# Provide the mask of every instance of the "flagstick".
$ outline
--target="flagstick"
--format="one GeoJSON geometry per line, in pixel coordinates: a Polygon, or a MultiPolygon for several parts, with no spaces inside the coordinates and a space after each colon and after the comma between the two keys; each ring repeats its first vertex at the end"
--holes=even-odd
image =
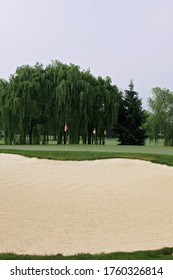
{"type": "Polygon", "coordinates": [[[94,147],[96,151],[96,128],[93,129],[94,141],[94,147]]]}
{"type": "MultiPolygon", "coordinates": [[[[66,151],[68,150],[68,137],[66,133],[66,151]]],[[[67,132],[66,132],[67,133],[67,132]]]]}
{"type": "Polygon", "coordinates": [[[68,126],[66,122],[65,121],[64,130],[64,140],[65,138],[64,143],[66,146],[66,152],[68,149],[67,145],[68,141],[68,134],[67,136],[68,126]]]}

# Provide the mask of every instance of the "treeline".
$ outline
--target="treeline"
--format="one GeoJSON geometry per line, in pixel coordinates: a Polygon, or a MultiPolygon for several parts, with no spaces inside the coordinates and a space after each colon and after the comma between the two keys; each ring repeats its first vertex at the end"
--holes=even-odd
{"type": "Polygon", "coordinates": [[[62,63],[58,61],[54,61],[45,67],[38,63],[34,66],[25,65],[17,68],[15,74],[11,75],[8,81],[0,79],[0,138],[3,137],[5,144],[48,144],[50,137],[58,143],[56,144],[66,143],[67,139],[69,144],[77,144],[82,140],[82,144],[104,144],[106,133],[111,128],[119,143],[123,145],[144,145],[147,137],[156,143],[162,140],[164,144],[173,146],[173,94],[170,90],[157,87],[152,90],[152,97],[148,101],[150,111],[143,110],[142,106],[142,102],[134,88],[133,81],[130,82],[128,90],[120,91],[116,85],[113,85],[110,78],[94,77],[89,70],[85,71],[80,69],[80,67],[72,64],[68,65],[62,63]]]}
{"type": "Polygon", "coordinates": [[[50,134],[60,145],[68,132],[68,142],[74,144],[78,144],[81,136],[83,143],[91,144],[94,141],[104,144],[105,131],[112,123],[116,123],[118,112],[119,102],[121,95],[117,87],[111,83],[111,79],[108,77],[104,79],[100,77],[96,78],[91,74],[89,70],[83,72],[78,66],[71,64],[69,65],[63,64],[58,61],[55,61],[45,67],[37,63],[34,67],[26,65],[18,67],[14,75],[11,75],[8,81],[0,79],[0,130],[3,135],[6,144],[48,144],[50,134]]]}

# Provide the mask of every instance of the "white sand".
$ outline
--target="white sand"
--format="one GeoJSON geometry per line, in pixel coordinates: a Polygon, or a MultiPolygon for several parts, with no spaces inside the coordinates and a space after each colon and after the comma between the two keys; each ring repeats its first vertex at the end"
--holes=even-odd
{"type": "Polygon", "coordinates": [[[32,159],[16,155],[0,154],[0,252],[12,252],[24,254],[55,254],[60,253],[66,255],[84,252],[96,253],[105,252],[157,249],[164,247],[173,247],[173,168],[144,161],[123,159],[118,159],[76,162],[68,162],[32,159]]]}

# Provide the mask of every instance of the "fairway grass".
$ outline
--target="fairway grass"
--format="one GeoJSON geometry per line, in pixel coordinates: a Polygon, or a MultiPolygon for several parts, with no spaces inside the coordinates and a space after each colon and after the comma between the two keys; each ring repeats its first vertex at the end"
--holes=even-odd
{"type": "MultiPolygon", "coordinates": [[[[42,146],[40,151],[38,146],[22,146],[24,147],[16,146],[8,146],[0,145],[0,153],[16,154],[28,157],[35,157],[40,159],[61,160],[73,160],[77,161],[86,160],[109,159],[114,158],[122,158],[137,159],[149,161],[160,164],[165,164],[173,167],[173,148],[157,147],[148,147],[130,146],[132,147],[125,146],[115,147],[97,147],[92,146],[88,151],[84,149],[85,147],[81,145],[72,145],[67,147],[61,146],[56,147],[52,150],[47,147],[49,146],[42,146]]],[[[119,252],[104,254],[81,254],[70,256],[64,256],[60,254],[56,255],[36,256],[38,255],[19,255],[11,253],[0,253],[0,260],[68,260],[127,260],[173,260],[173,248],[164,248],[159,250],[144,251],[132,252],[133,253],[125,252],[119,252]]]]}
{"type": "Polygon", "coordinates": [[[96,152],[127,153],[133,153],[152,154],[156,154],[173,155],[173,147],[153,146],[141,146],[111,145],[82,145],[83,144],[77,145],[72,145],[66,144],[68,145],[0,145],[0,150],[19,150],[24,151],[22,150],[35,151],[52,151],[56,152],[60,151],[65,152],[72,152],[76,151],[83,152],[96,152]]]}

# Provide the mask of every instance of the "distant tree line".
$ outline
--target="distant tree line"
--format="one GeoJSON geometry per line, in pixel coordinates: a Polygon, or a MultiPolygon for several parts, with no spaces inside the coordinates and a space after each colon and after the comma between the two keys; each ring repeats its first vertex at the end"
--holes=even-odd
{"type": "Polygon", "coordinates": [[[5,144],[48,144],[50,137],[55,140],[57,144],[66,143],[77,144],[82,140],[82,144],[104,144],[106,133],[112,130],[120,145],[144,145],[146,137],[157,143],[159,139],[163,139],[165,145],[173,145],[173,93],[166,89],[156,88],[153,89],[153,96],[148,100],[150,112],[142,109],[142,102],[134,88],[133,81],[130,82],[128,89],[123,92],[119,90],[117,86],[112,84],[111,78],[94,77],[89,70],[85,71],[80,69],[80,67],[72,64],[68,65],[62,63],[58,61],[54,61],[45,67],[38,63],[34,66],[25,65],[17,68],[15,73],[11,75],[8,81],[0,79],[0,138],[3,137],[5,144]]]}
{"type": "Polygon", "coordinates": [[[83,143],[91,144],[93,140],[94,142],[104,143],[105,132],[109,125],[116,121],[118,110],[120,95],[118,88],[111,83],[111,79],[108,77],[104,79],[100,77],[96,78],[91,74],[89,70],[85,71],[81,71],[79,67],[72,64],[68,65],[55,61],[46,67],[38,63],[33,67],[27,65],[17,68],[15,74],[10,76],[9,81],[0,80],[0,122],[1,130],[4,134],[4,140],[6,144],[47,144],[49,140],[49,136],[52,135],[59,145],[63,142],[64,133],[68,134],[68,141],[72,144],[78,144],[81,136],[83,143]]]}

